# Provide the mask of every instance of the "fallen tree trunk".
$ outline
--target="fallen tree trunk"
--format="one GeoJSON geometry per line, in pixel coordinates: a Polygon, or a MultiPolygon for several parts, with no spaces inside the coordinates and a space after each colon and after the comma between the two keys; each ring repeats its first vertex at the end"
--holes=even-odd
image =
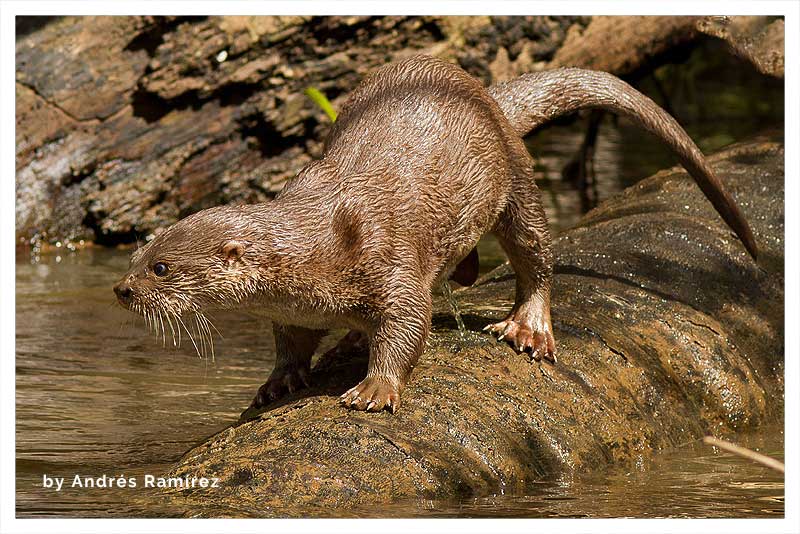
{"type": "Polygon", "coordinates": [[[784,78],[785,53],[784,22],[783,17],[749,16],[738,17],[706,17],[699,21],[697,25],[698,30],[704,33],[718,38],[724,41],[733,53],[749,63],[761,73],[777,78],[784,78]]]}
{"type": "Polygon", "coordinates": [[[595,16],[586,24],[575,24],[570,27],[561,45],[545,64],[537,63],[542,57],[537,56],[534,44],[530,42],[518,43],[515,60],[511,61],[507,50],[501,46],[494,61],[489,65],[493,82],[504,81],[531,71],[544,68],[577,67],[610,72],[629,81],[636,80],[669,60],[686,52],[704,35],[715,37],[726,43],[731,52],[748,62],[761,73],[782,79],[784,68],[784,20],[778,17],[756,16],[725,17],[721,16],[595,16]]]}
{"type": "Polygon", "coordinates": [[[655,451],[713,434],[723,435],[752,429],[783,415],[783,150],[781,142],[761,138],[710,157],[713,168],[729,186],[752,225],[762,253],[757,266],[682,169],[664,170],[597,208],[555,242],[557,257],[552,313],[560,361],[555,365],[534,363],[478,330],[507,311],[513,300],[514,276],[504,265],[457,295],[469,332],[459,336],[443,304],[439,307],[429,348],[418,363],[398,414],[352,412],[339,407],[336,396],[359,381],[366,369],[366,358],[324,359],[313,370],[314,387],[284,401],[256,419],[229,428],[185,454],[170,476],[220,478],[220,488],[173,490],[159,497],[172,509],[194,516],[265,516],[342,515],[354,508],[405,499],[477,496],[493,493],[523,493],[534,482],[566,472],[583,471],[609,465],[631,465],[655,451]]]}
{"type": "Polygon", "coordinates": [[[303,93],[309,85],[324,91],[337,108],[364,75],[390,61],[416,53],[432,53],[456,61],[489,84],[487,64],[499,48],[535,40],[537,57],[550,57],[563,40],[567,28],[588,17],[316,17],[304,16],[270,17],[225,16],[221,17],[65,17],[33,29],[16,42],[16,125],[17,236],[20,243],[90,240],[107,245],[135,242],[189,214],[212,205],[269,200],[304,165],[317,155],[331,122],[303,93]]]}
{"type": "Polygon", "coordinates": [[[531,46],[523,47],[515,60],[510,62],[508,53],[501,48],[491,66],[494,81],[504,81],[539,68],[578,67],[609,72],[631,79],[637,78],[640,71],[649,71],[659,65],[665,56],[678,47],[683,47],[697,39],[698,33],[696,26],[701,17],[681,16],[596,16],[585,26],[573,25],[567,34],[563,43],[546,65],[536,66],[536,59],[531,46]]]}
{"type": "MultiPolygon", "coordinates": [[[[302,92],[311,85],[325,91],[337,108],[365,74],[390,61],[417,53],[428,53],[454,61],[487,84],[539,68],[568,65],[602,69],[626,77],[659,65],[677,48],[693,45],[698,35],[695,17],[262,17],[228,16],[224,17],[62,17],[42,26],[20,22],[16,53],[16,227],[18,243],[31,245],[84,240],[106,245],[133,243],[189,214],[214,205],[268,200],[304,165],[317,155],[331,122],[302,92]]],[[[750,56],[767,58],[771,71],[782,70],[782,21],[777,21],[755,41],[740,26],[706,23],[705,30],[726,39],[732,36],[750,56]]]]}

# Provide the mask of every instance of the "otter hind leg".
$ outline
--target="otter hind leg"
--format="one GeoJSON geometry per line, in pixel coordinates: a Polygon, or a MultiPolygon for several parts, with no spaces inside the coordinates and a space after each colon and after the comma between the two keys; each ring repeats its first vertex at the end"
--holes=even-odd
{"type": "Polygon", "coordinates": [[[450,277],[450,279],[455,281],[462,286],[472,286],[478,278],[479,272],[479,257],[477,248],[472,248],[468,255],[458,263],[450,277]]]}
{"type": "Polygon", "coordinates": [[[278,399],[310,385],[310,365],[312,357],[325,331],[305,328],[296,326],[282,325],[275,323],[273,327],[276,349],[276,364],[266,383],[261,386],[251,404],[251,408],[261,408],[278,399]]]}
{"type": "Polygon", "coordinates": [[[553,259],[550,236],[538,189],[534,183],[531,169],[530,175],[514,181],[509,201],[494,230],[501,245],[508,255],[516,276],[515,301],[513,308],[505,319],[486,328],[520,352],[530,352],[534,361],[543,359],[556,363],[555,346],[550,316],[550,291],[553,268],[553,259]]]}
{"type": "Polygon", "coordinates": [[[368,346],[367,336],[363,333],[357,330],[351,330],[339,340],[336,345],[326,352],[320,357],[320,361],[326,360],[330,358],[336,358],[342,355],[360,353],[367,350],[368,346]]]}

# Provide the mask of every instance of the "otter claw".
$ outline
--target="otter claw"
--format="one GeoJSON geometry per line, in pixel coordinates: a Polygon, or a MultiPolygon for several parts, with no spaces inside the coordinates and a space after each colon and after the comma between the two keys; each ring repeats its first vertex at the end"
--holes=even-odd
{"type": "Polygon", "coordinates": [[[489,325],[483,330],[488,330],[496,335],[498,341],[506,341],[518,352],[530,352],[531,361],[540,361],[544,359],[555,364],[555,344],[550,330],[538,329],[516,320],[507,319],[499,323],[489,325]]]}
{"type": "Polygon", "coordinates": [[[352,409],[371,412],[378,412],[387,407],[393,414],[400,403],[398,387],[390,382],[391,379],[380,377],[369,377],[364,379],[361,383],[347,391],[345,394],[340,397],[340,403],[344,406],[352,409]]]}
{"type": "Polygon", "coordinates": [[[502,341],[507,335],[511,333],[515,326],[513,323],[508,323],[498,337],[498,341],[502,341]]]}
{"type": "Polygon", "coordinates": [[[258,409],[264,407],[273,402],[286,396],[311,386],[311,381],[307,370],[303,368],[283,368],[272,372],[266,383],[259,388],[255,397],[251,403],[251,407],[258,409]]]}

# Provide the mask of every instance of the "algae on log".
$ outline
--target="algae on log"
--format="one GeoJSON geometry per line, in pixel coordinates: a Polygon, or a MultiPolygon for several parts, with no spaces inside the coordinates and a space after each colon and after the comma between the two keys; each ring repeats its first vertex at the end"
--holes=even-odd
{"type": "Polygon", "coordinates": [[[552,311],[559,356],[558,365],[534,363],[478,330],[506,312],[513,301],[514,275],[506,265],[488,274],[475,286],[456,293],[470,333],[461,338],[443,306],[438,307],[431,340],[405,392],[398,414],[347,411],[338,405],[337,396],[364,376],[366,356],[322,358],[313,371],[314,387],[285,400],[254,419],[225,430],[185,454],[170,476],[220,477],[219,489],[169,490],[160,497],[191,515],[262,516],[343,515],[354,508],[409,498],[439,498],[525,492],[531,483],[564,472],[635,463],[654,451],[682,444],[708,434],[723,435],[751,429],[783,415],[783,142],[764,137],[726,150],[709,158],[751,222],[762,253],[757,266],[683,170],[675,167],[658,173],[597,208],[554,242],[557,258],[552,311]]]}

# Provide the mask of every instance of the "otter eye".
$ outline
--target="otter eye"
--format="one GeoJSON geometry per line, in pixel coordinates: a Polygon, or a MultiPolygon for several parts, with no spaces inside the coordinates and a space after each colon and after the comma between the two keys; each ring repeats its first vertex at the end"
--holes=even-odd
{"type": "Polygon", "coordinates": [[[155,275],[161,277],[165,276],[169,270],[166,264],[162,262],[158,262],[154,264],[152,269],[155,275]]]}

